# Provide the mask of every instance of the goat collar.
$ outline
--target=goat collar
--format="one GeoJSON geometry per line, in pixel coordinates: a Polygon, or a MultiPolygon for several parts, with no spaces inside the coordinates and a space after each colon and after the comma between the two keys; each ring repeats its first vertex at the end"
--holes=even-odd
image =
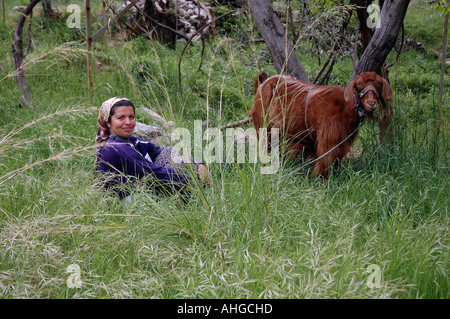
{"type": "MultiPolygon", "coordinates": [[[[356,95],[354,92],[353,94],[355,105],[355,112],[358,112],[359,115],[361,120],[363,120],[365,117],[365,110],[361,104],[357,101],[356,95]]],[[[361,99],[361,93],[360,93],[358,95],[361,99]]]]}

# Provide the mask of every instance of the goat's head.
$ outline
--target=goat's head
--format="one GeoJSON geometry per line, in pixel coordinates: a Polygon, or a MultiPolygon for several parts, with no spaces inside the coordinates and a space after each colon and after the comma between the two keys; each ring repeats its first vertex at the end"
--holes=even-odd
{"type": "Polygon", "coordinates": [[[379,99],[383,99],[386,101],[390,101],[393,91],[387,80],[381,77],[374,72],[364,72],[360,74],[345,88],[344,95],[346,101],[354,100],[356,105],[370,115],[376,109],[379,99]]]}

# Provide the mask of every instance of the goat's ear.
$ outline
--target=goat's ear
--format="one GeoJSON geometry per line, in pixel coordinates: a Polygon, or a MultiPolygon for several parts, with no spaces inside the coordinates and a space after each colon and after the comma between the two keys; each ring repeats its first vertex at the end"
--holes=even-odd
{"type": "Polygon", "coordinates": [[[382,95],[384,99],[390,101],[392,96],[393,90],[389,83],[386,79],[382,78],[382,84],[383,86],[382,91],[382,95]]]}
{"type": "Polygon", "coordinates": [[[356,81],[356,77],[355,79],[351,81],[349,85],[345,88],[344,93],[344,97],[345,101],[351,101],[353,98],[353,92],[355,88],[356,81]]]}
{"type": "Polygon", "coordinates": [[[264,72],[261,73],[259,77],[260,83],[263,83],[268,77],[268,75],[264,72]]]}
{"type": "Polygon", "coordinates": [[[264,72],[261,73],[261,74],[254,79],[254,90],[255,94],[258,88],[268,77],[266,73],[264,72]]]}

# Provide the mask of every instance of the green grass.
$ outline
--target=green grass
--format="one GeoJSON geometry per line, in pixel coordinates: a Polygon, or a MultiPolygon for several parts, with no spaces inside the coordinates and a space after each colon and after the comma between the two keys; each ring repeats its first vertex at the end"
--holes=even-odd
{"type": "MultiPolygon", "coordinates": [[[[9,12],[6,25],[0,25],[0,91],[0,294],[1,298],[440,298],[449,299],[449,285],[449,176],[448,91],[444,96],[439,141],[436,145],[440,63],[435,58],[413,51],[403,53],[389,74],[394,91],[396,143],[385,147],[378,145],[378,124],[365,123],[354,147],[358,155],[343,162],[327,183],[308,177],[310,167],[298,168],[303,164],[283,160],[277,174],[260,175],[261,164],[210,164],[214,184],[209,189],[192,185],[190,201],[182,206],[175,198],[159,198],[138,188],[135,194],[142,204],[126,204],[103,194],[93,173],[96,116],[101,102],[115,95],[128,96],[137,106],[139,121],[153,124],[138,107],[147,106],[192,132],[194,120],[212,119],[215,126],[244,118],[252,102],[252,80],[259,69],[274,74],[265,46],[218,36],[208,40],[201,70],[197,71],[201,58],[201,45],[195,42],[189,46],[181,63],[183,96],[179,94],[177,67],[184,42],[174,50],[143,38],[135,38],[128,41],[113,38],[105,50],[101,40],[95,47],[94,97],[91,102],[87,96],[86,59],[81,39],[62,22],[50,25],[37,12],[34,16],[35,49],[25,61],[40,61],[26,65],[25,74],[34,101],[40,109],[32,111],[17,106],[20,93],[14,77],[6,77],[14,70],[9,45],[17,15],[9,12]],[[81,268],[82,288],[69,288],[67,268],[74,263],[81,268]],[[378,288],[369,288],[371,264],[380,269],[381,277],[378,288]],[[77,41],[67,47],[60,47],[65,41],[77,41]]],[[[427,32],[420,20],[437,26],[444,18],[433,13],[427,16],[417,14],[428,9],[421,1],[413,1],[406,22],[408,33],[416,37],[427,32]]],[[[343,86],[351,70],[351,61],[337,62],[332,82],[343,86]]],[[[319,69],[316,59],[304,55],[301,60],[310,76],[319,69]]],[[[438,48],[442,40],[440,29],[432,27],[434,40],[424,44],[438,48]]],[[[241,27],[252,38],[251,24],[244,18],[241,27]]],[[[55,1],[55,7],[63,11],[65,3],[55,1]]],[[[12,1],[6,7],[21,4],[25,1],[12,1]]],[[[447,67],[445,82],[449,82],[447,67]]]]}

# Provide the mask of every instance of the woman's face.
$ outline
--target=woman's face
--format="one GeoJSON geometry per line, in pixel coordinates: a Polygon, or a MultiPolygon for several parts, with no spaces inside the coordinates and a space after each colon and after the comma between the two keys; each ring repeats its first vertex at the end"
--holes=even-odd
{"type": "Polygon", "coordinates": [[[134,108],[131,106],[121,106],[116,108],[114,113],[111,117],[111,121],[108,125],[111,135],[116,135],[123,138],[128,138],[132,135],[134,128],[136,124],[134,108]]]}

